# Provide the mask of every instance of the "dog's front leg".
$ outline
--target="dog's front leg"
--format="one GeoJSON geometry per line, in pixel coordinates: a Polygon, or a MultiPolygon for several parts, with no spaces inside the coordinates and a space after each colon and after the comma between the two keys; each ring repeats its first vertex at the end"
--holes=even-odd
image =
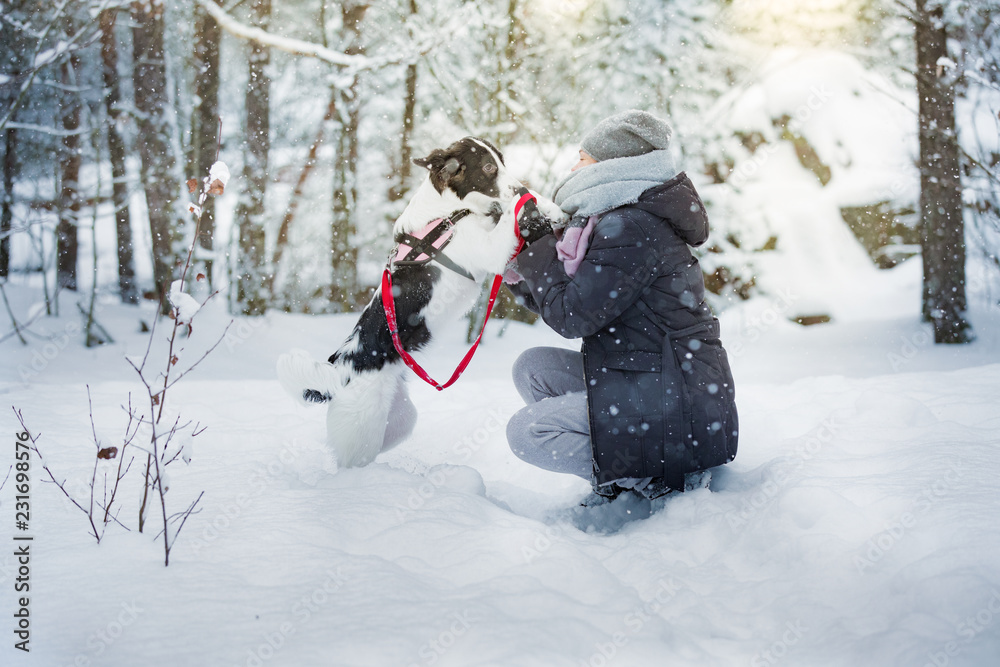
{"type": "Polygon", "coordinates": [[[524,242],[529,245],[557,229],[564,227],[568,221],[568,217],[559,207],[549,200],[529,190],[536,200],[525,202],[519,216],[515,221],[513,214],[516,207],[516,201],[504,213],[511,216],[511,224],[516,225],[517,233],[524,242]]]}
{"type": "Polygon", "coordinates": [[[513,255],[519,240],[519,233],[514,214],[514,204],[512,203],[502,214],[496,225],[486,234],[486,238],[482,248],[486,255],[485,260],[489,271],[495,274],[502,272],[513,255]]]}
{"type": "Polygon", "coordinates": [[[528,190],[536,197],[535,204],[538,210],[552,228],[557,229],[565,227],[569,220],[569,216],[564,212],[552,201],[544,197],[533,191],[528,190]]]}

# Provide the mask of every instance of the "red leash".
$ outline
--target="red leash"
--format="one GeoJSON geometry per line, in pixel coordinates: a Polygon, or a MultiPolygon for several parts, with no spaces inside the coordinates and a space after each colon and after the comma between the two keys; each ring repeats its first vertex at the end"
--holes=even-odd
{"type": "MultiPolygon", "coordinates": [[[[493,282],[483,324],[478,336],[447,382],[440,384],[432,378],[413,358],[403,347],[399,335],[394,298],[392,292],[392,283],[389,265],[384,269],[381,285],[381,294],[384,311],[394,347],[409,368],[422,379],[440,391],[452,385],[464,371],[470,362],[481,340],[502,283],[502,275],[496,275],[493,282]]],[[[521,237],[516,223],[522,208],[527,201],[534,201],[535,197],[529,193],[524,193],[515,205],[515,232],[519,241],[513,256],[517,255],[524,246],[524,239],[521,237]]]]}

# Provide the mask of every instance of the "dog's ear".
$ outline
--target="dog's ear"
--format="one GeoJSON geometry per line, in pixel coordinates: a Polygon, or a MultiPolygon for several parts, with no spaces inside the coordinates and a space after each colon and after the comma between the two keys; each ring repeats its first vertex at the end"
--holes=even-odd
{"type": "Polygon", "coordinates": [[[432,169],[432,163],[435,157],[433,151],[431,154],[425,157],[421,158],[416,158],[412,160],[413,164],[422,167],[429,169],[432,169]]]}
{"type": "Polygon", "coordinates": [[[462,166],[459,160],[444,150],[436,149],[426,157],[414,159],[413,164],[429,169],[431,181],[439,193],[462,171],[462,166]]]}

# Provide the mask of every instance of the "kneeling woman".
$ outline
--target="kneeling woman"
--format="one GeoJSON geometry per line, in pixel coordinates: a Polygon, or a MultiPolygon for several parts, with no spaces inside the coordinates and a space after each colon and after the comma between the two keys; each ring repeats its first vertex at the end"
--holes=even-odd
{"type": "Polygon", "coordinates": [[[563,337],[584,339],[581,352],[545,347],[527,349],[513,366],[514,383],[528,405],[513,416],[506,430],[511,448],[519,458],[545,469],[578,475],[592,481],[597,499],[614,497],[627,488],[651,499],[684,488],[686,475],[724,464],[736,456],[738,429],[732,373],[719,337],[719,325],[704,300],[705,288],[701,269],[689,248],[706,242],[709,230],[705,209],[689,178],[676,170],[668,149],[672,131],[667,123],[647,113],[633,110],[604,119],[581,142],[580,161],[558,185],[553,199],[572,219],[558,238],[550,234],[534,240],[516,258],[516,270],[523,280],[510,286],[516,297],[563,337]]]}

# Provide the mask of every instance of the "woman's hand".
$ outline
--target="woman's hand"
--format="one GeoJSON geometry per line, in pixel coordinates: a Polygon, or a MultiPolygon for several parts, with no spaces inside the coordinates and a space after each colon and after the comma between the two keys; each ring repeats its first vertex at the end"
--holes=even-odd
{"type": "Polygon", "coordinates": [[[517,222],[519,233],[524,240],[526,246],[531,244],[548,234],[552,233],[553,230],[551,221],[543,215],[536,205],[534,201],[530,200],[524,204],[517,222]]]}

